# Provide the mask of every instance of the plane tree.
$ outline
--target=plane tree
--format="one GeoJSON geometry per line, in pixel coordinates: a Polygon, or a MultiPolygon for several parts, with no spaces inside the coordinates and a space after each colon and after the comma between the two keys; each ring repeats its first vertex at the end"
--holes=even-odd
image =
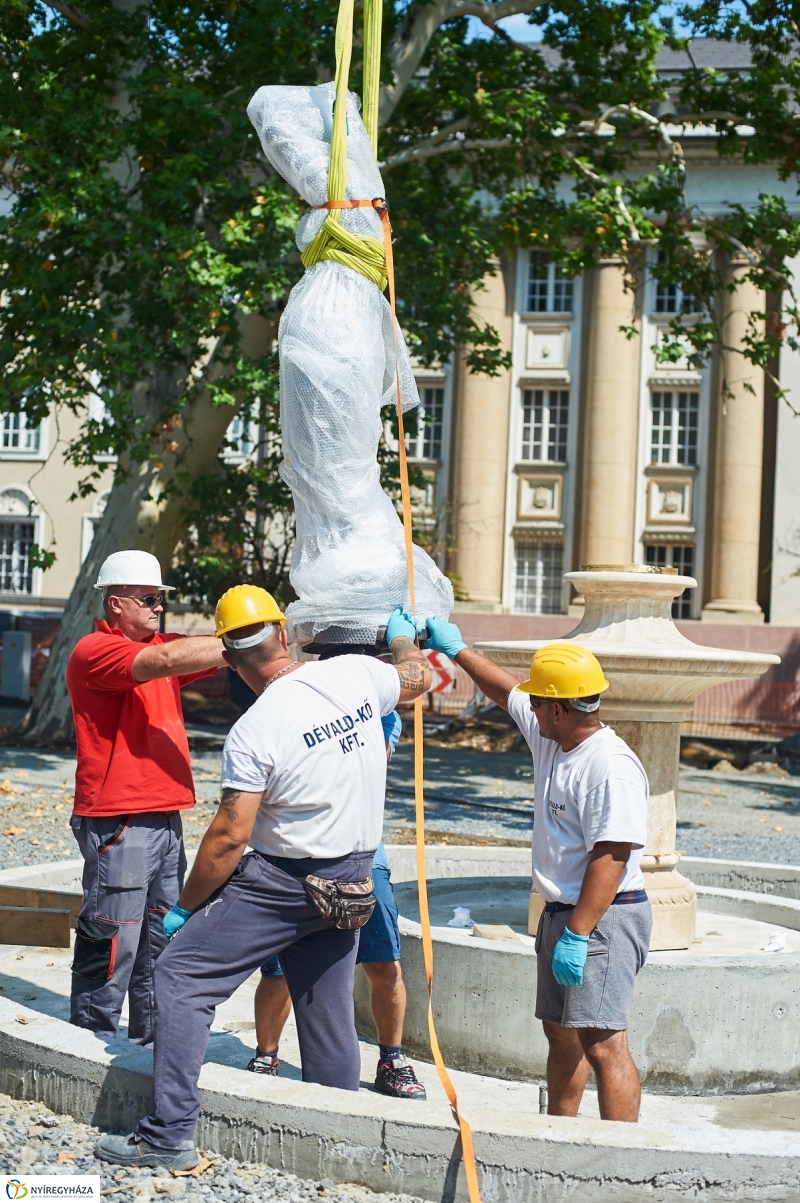
{"type": "MultiPolygon", "coordinates": [[[[97,613],[92,584],[102,558],[122,545],[152,550],[166,566],[180,547],[176,573],[187,597],[207,598],[235,553],[244,574],[286,588],[286,538],[262,537],[291,531],[291,501],[277,476],[275,332],[285,298],[302,271],[293,235],[305,205],[267,165],[245,113],[246,101],[261,84],[315,84],[332,78],[336,3],[323,0],[5,0],[0,15],[0,159],[7,202],[0,224],[0,411],[23,412],[31,423],[67,410],[79,417],[79,431],[65,453],[82,471],[79,493],[91,493],[111,455],[115,462],[114,488],[68,602],[41,688],[24,724],[31,741],[69,739],[72,728],[62,679],[68,653],[97,613]],[[226,430],[242,406],[268,429],[268,451],[235,473],[224,461],[226,430]]],[[[799,226],[778,197],[764,195],[756,208],[708,216],[686,204],[681,128],[704,127],[715,133],[719,154],[777,166],[785,178],[797,168],[795,25],[789,3],[703,3],[681,13],[680,39],[652,0],[396,0],[385,5],[379,150],[395,234],[401,321],[421,363],[438,362],[462,347],[471,371],[497,372],[508,354],[472,305],[481,282],[514,247],[540,247],[575,274],[606,255],[619,256],[633,288],[645,265],[697,298],[702,313],[688,326],[676,315],[673,353],[707,356],[721,337],[715,309],[723,283],[713,249],[744,252],[758,286],[788,298],[782,321],[754,325],[743,353],[768,368],[782,339],[795,339],[797,321],[788,262],[800,246],[799,226]],[[654,66],[660,45],[679,46],[687,31],[747,45],[753,64],[735,73],[688,68],[678,85],[665,85],[654,66]],[[531,34],[509,33],[504,19],[527,15],[531,34]]],[[[45,546],[34,553],[45,568],[59,549],[45,546]]],[[[351,86],[358,90],[360,65],[357,45],[351,86]]]]}

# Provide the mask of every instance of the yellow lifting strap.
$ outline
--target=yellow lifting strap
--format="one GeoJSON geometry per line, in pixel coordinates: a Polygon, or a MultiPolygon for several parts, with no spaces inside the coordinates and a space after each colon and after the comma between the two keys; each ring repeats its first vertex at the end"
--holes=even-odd
{"type": "MultiPolygon", "coordinates": [[[[364,202],[345,202],[347,179],[347,140],[346,107],[352,47],[354,0],[340,0],[335,39],[336,68],[335,97],[328,178],[328,204],[320,207],[331,209],[316,236],[302,253],[301,260],[306,270],[323,259],[338,262],[358,272],[373,282],[383,291],[388,283],[384,243],[372,237],[355,235],[343,228],[337,202],[343,207],[362,207],[364,202]]],[[[363,119],[374,150],[377,154],[378,109],[380,77],[381,14],[382,0],[364,0],[364,27],[363,119]]]]}
{"type": "MultiPolygon", "coordinates": [[[[395,284],[390,221],[383,198],[346,200],[347,134],[345,116],[348,79],[352,47],[354,0],[340,0],[336,34],[336,92],[328,185],[329,201],[322,207],[330,210],[323,227],[301,257],[306,268],[323,259],[341,262],[373,280],[382,290],[388,283],[395,348],[399,461],[403,520],[411,612],[416,610],[410,493],[398,359],[395,284]],[[371,238],[352,236],[340,226],[340,214],[344,208],[374,207],[382,221],[383,245],[371,238]]],[[[423,738],[422,697],[414,702],[414,778],[416,825],[416,859],[421,930],[428,999],[428,1031],[435,1066],[460,1130],[464,1168],[470,1203],[481,1203],[471,1128],[459,1109],[457,1095],[440,1050],[432,1009],[433,953],[426,879],[423,768],[423,738]]],[[[364,60],[363,117],[373,148],[377,152],[382,10],[382,0],[364,0],[364,60]]]]}

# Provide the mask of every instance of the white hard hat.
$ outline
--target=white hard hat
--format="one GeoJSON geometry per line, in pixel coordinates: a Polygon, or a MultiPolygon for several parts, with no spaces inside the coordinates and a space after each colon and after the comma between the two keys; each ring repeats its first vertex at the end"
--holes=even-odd
{"type": "Polygon", "coordinates": [[[94,588],[99,589],[124,585],[149,586],[161,589],[172,589],[173,587],[163,585],[160,562],[153,554],[137,550],[127,550],[113,553],[102,563],[94,588]]]}

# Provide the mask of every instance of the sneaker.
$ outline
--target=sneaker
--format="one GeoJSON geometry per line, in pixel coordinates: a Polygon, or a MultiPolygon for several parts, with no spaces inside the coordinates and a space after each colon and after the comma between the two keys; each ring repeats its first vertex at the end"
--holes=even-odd
{"type": "Polygon", "coordinates": [[[151,1144],[142,1137],[135,1133],[128,1136],[112,1135],[104,1135],[95,1144],[95,1155],[100,1159],[116,1165],[151,1167],[164,1167],[170,1170],[191,1170],[199,1163],[196,1148],[186,1149],[172,1149],[160,1148],[151,1144]]]}
{"type": "Polygon", "coordinates": [[[426,1097],[425,1087],[418,1081],[413,1067],[401,1053],[401,1056],[390,1061],[382,1061],[378,1063],[375,1085],[378,1091],[392,1097],[424,1101],[426,1097]]]}
{"type": "Polygon", "coordinates": [[[255,1055],[246,1066],[247,1070],[255,1073],[272,1076],[278,1076],[280,1071],[280,1064],[279,1058],[264,1054],[266,1055],[255,1055]]]}

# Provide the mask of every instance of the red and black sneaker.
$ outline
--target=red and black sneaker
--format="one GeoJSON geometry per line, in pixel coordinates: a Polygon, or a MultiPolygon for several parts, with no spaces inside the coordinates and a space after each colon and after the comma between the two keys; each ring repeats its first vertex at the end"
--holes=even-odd
{"type": "Polygon", "coordinates": [[[424,1085],[418,1081],[413,1067],[402,1054],[397,1058],[387,1061],[379,1061],[376,1074],[375,1085],[378,1091],[388,1096],[422,1101],[426,1100],[426,1091],[424,1085]]]}
{"type": "Polygon", "coordinates": [[[272,1076],[278,1076],[280,1071],[280,1062],[278,1058],[267,1054],[258,1054],[250,1060],[246,1067],[247,1070],[255,1073],[272,1076]]]}

